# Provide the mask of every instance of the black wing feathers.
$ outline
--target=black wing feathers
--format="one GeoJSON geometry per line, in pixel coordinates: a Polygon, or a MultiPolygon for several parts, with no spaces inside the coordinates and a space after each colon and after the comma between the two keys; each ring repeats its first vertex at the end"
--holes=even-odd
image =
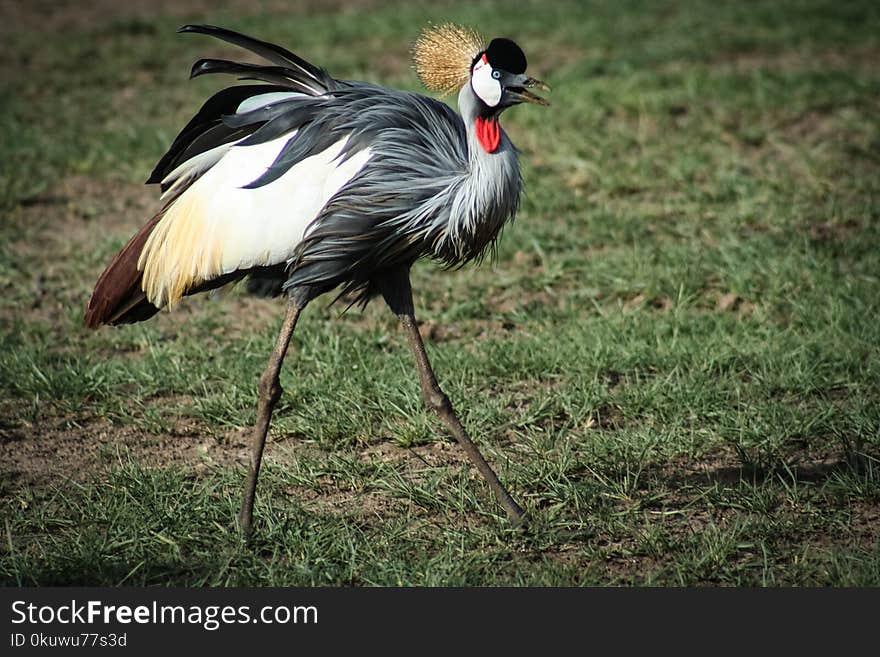
{"type": "Polygon", "coordinates": [[[166,154],[160,159],[148,179],[147,184],[159,183],[180,164],[205,151],[256,132],[269,119],[253,112],[245,114],[248,122],[244,122],[241,115],[231,119],[242,102],[248,98],[266,93],[295,91],[310,96],[321,96],[340,85],[326,71],[313,65],[282,47],[225,29],[208,25],[185,25],[177,31],[209,35],[249,50],[271,62],[275,66],[265,66],[212,59],[200,59],[192,68],[191,77],[215,73],[237,74],[242,79],[259,80],[270,84],[232,86],[219,92],[210,98],[177,136],[166,154]]]}
{"type": "Polygon", "coordinates": [[[248,50],[282,67],[293,67],[314,80],[325,84],[332,83],[333,80],[325,70],[311,64],[283,47],[226,29],[210,25],[185,25],[178,29],[178,33],[197,33],[212,36],[248,50]]]}
{"type": "MultiPolygon", "coordinates": [[[[189,146],[204,133],[222,123],[222,115],[234,113],[243,100],[253,96],[274,91],[284,91],[285,89],[270,85],[245,85],[230,87],[222,90],[210,98],[180,132],[165,155],[157,162],[146,184],[158,183],[180,163],[198,153],[186,152],[189,146]]],[[[214,146],[231,140],[217,140],[214,146]]]]}
{"type": "Polygon", "coordinates": [[[207,74],[215,74],[219,73],[239,75],[241,80],[258,80],[277,85],[283,90],[297,91],[309,95],[321,95],[327,91],[317,83],[312,81],[303,81],[297,77],[291,69],[275,66],[266,66],[215,59],[201,59],[193,65],[190,76],[192,78],[207,74]]]}

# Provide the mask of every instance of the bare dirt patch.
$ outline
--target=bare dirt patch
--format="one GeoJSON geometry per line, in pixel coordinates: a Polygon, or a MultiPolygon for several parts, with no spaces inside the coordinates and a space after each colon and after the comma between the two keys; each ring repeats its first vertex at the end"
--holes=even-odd
{"type": "MultiPolygon", "coordinates": [[[[8,400],[0,405],[0,499],[18,496],[25,491],[99,481],[114,469],[132,462],[148,467],[180,467],[198,478],[216,469],[246,468],[250,449],[250,428],[234,429],[218,432],[181,419],[167,432],[159,434],[134,426],[115,425],[112,421],[73,415],[43,415],[35,422],[29,421],[28,401],[8,400]]],[[[347,479],[325,474],[317,477],[313,485],[294,485],[287,491],[297,503],[319,510],[364,516],[427,512],[412,501],[386,491],[355,486],[347,479]]],[[[353,456],[364,463],[386,464],[399,473],[402,483],[415,486],[428,472],[449,467],[456,469],[467,467],[467,458],[454,444],[444,441],[404,448],[390,441],[382,441],[359,449],[353,456]]],[[[296,435],[270,435],[264,459],[265,465],[296,468],[297,459],[320,460],[334,456],[296,435]]]]}
{"type": "Polygon", "coordinates": [[[380,462],[417,468],[435,468],[451,466],[463,466],[468,463],[467,458],[463,451],[448,440],[439,440],[430,444],[407,447],[402,447],[390,441],[384,441],[367,447],[360,451],[359,456],[363,461],[372,462],[380,462]]]}
{"type": "Polygon", "coordinates": [[[0,479],[3,483],[3,496],[28,487],[45,487],[67,481],[82,482],[93,480],[113,468],[134,460],[149,466],[177,465],[192,470],[197,476],[212,468],[247,464],[247,446],[244,437],[235,431],[217,436],[193,426],[180,425],[168,434],[157,435],[136,427],[116,425],[105,419],[87,420],[79,417],[61,416],[42,418],[34,424],[22,418],[26,415],[22,403],[5,404],[0,419],[0,479]]]}
{"type": "MultiPolygon", "coordinates": [[[[0,411],[0,476],[7,493],[29,486],[43,487],[64,481],[83,482],[99,478],[102,473],[131,461],[148,466],[181,466],[199,476],[217,467],[246,466],[249,452],[249,429],[233,429],[220,433],[180,421],[168,433],[156,434],[142,428],[117,425],[106,419],[89,419],[71,416],[44,417],[35,423],[27,420],[26,402],[7,402],[0,411]]],[[[406,448],[384,441],[359,450],[357,457],[363,462],[388,464],[402,472],[407,479],[418,478],[418,471],[426,468],[461,467],[466,465],[467,458],[449,442],[441,442],[406,448]]],[[[270,436],[265,457],[267,463],[286,464],[302,457],[313,458],[326,455],[295,436],[270,436]]],[[[338,501],[350,499],[356,492],[330,478],[323,482],[337,493],[338,501]]],[[[319,497],[332,506],[335,496],[322,493],[319,497]]],[[[307,500],[317,496],[313,493],[304,495],[307,500]]]]}

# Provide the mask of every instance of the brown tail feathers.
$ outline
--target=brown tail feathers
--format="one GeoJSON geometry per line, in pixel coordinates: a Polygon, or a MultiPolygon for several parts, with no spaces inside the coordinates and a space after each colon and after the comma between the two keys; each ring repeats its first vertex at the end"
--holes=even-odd
{"type": "Polygon", "coordinates": [[[142,250],[150,234],[164,214],[164,210],[155,216],[133,236],[125,246],[113,259],[98,280],[87,307],[84,318],[85,327],[96,329],[105,324],[113,325],[143,321],[155,315],[160,309],[149,302],[141,288],[142,272],[138,270],[137,263],[142,250]]]}
{"type": "MultiPolygon", "coordinates": [[[[142,272],[138,270],[138,260],[149,237],[167,209],[167,205],[135,234],[111,262],[99,278],[88,304],[84,318],[85,327],[96,329],[103,325],[113,325],[145,321],[161,310],[148,300],[142,288],[142,272]]],[[[286,277],[285,270],[286,264],[282,263],[253,267],[227,273],[205,281],[198,281],[184,291],[184,296],[214,290],[236,282],[251,275],[253,285],[249,286],[249,292],[262,296],[276,296],[282,293],[282,285],[286,277]]]]}

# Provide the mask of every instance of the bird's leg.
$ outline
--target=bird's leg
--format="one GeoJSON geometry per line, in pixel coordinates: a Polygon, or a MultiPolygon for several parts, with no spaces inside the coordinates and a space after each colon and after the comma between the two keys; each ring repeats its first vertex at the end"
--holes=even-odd
{"type": "Polygon", "coordinates": [[[439,386],[429,360],[413,313],[398,315],[415,358],[422,390],[426,405],[438,415],[467,454],[470,459],[485,479],[499,502],[506,512],[514,526],[521,526],[525,520],[525,513],[511,496],[472,440],[460,421],[449,399],[439,386]]]}
{"type": "Polygon", "coordinates": [[[426,405],[439,416],[487,482],[498,501],[504,509],[514,527],[522,526],[526,520],[525,512],[511,496],[472,440],[460,421],[449,399],[439,386],[426,352],[425,347],[414,314],[412,295],[408,272],[400,276],[396,276],[381,286],[386,301],[398,317],[405,332],[416,362],[422,391],[426,405]]]}
{"type": "Polygon", "coordinates": [[[301,295],[291,297],[285,318],[266,368],[259,381],[259,396],[256,422],[252,430],[249,469],[244,489],[241,509],[238,516],[239,526],[246,536],[252,532],[254,502],[256,489],[264,448],[269,426],[274,408],[282,393],[279,378],[280,369],[288,348],[290,340],[300,314],[308,301],[301,295]]]}

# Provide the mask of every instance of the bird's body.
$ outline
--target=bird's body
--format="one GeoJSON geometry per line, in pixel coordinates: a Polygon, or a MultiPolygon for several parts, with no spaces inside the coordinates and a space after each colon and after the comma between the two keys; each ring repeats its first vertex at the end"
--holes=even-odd
{"type": "MultiPolygon", "coordinates": [[[[385,271],[409,266],[421,256],[433,257],[450,266],[481,258],[516,211],[522,186],[516,150],[502,128],[494,151],[488,153],[477,132],[479,108],[475,95],[465,86],[459,94],[460,115],[433,98],[361,82],[340,81],[289,53],[275,56],[287,66],[259,67],[207,60],[196,63],[192,74],[231,72],[288,83],[238,86],[223,90],[207,102],[158,163],[148,182],[161,184],[166,205],[132,245],[140,252],[124,261],[128,276],[115,276],[125,287],[98,286],[87,314],[87,324],[138,322],[166,306],[173,307],[184,295],[207,290],[250,276],[251,291],[273,294],[303,285],[326,291],[339,287],[364,303],[379,292],[374,280],[385,271]]],[[[230,38],[214,27],[208,33],[230,38]]]]}
{"type": "Polygon", "coordinates": [[[464,70],[452,70],[446,59],[432,67],[431,50],[422,48],[422,80],[458,80],[460,115],[436,99],[366,83],[339,80],[283,48],[220,28],[188,25],[182,31],[208,34],[249,49],[272,62],[271,67],[204,59],[195,64],[192,74],[233,73],[262,83],[230,87],[214,95],[180,133],[147,181],[161,185],[163,206],[113,260],[98,281],[84,317],[87,327],[143,321],[165,307],[172,308],[183,296],[220,287],[247,278],[250,291],[266,295],[289,294],[296,309],[290,332],[302,307],[315,296],[336,289],[362,303],[381,293],[398,314],[412,316],[408,272],[415,259],[426,256],[453,267],[482,257],[517,210],[522,186],[516,150],[497,121],[503,108],[523,101],[542,102],[523,88],[542,84],[524,76],[525,58],[514,43],[497,39],[483,51],[472,32],[438,33],[450,47],[446,58],[464,70]],[[513,64],[509,73],[491,65],[503,59],[513,64]]]}

